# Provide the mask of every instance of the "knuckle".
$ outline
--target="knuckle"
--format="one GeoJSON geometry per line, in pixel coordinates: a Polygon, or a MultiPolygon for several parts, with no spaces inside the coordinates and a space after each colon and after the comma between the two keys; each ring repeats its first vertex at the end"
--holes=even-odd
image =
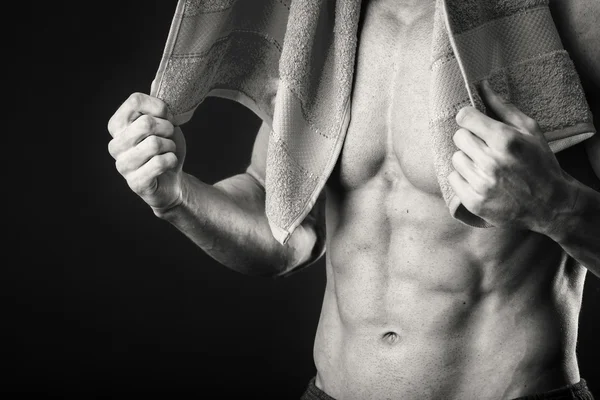
{"type": "Polygon", "coordinates": [[[179,161],[177,155],[176,157],[175,153],[174,153],[170,152],[172,153],[167,153],[169,156],[169,161],[171,168],[172,168],[176,167],[179,161]]]}
{"type": "Polygon", "coordinates": [[[157,106],[157,110],[160,116],[164,117],[165,118],[169,115],[169,111],[168,107],[164,101],[159,100],[159,102],[157,106]]]}
{"type": "Polygon", "coordinates": [[[136,121],[140,129],[141,129],[146,132],[152,132],[154,128],[155,124],[154,118],[148,115],[142,115],[136,121]]]}
{"type": "Polygon", "coordinates": [[[148,185],[148,181],[145,177],[137,176],[136,177],[128,179],[127,181],[130,188],[133,191],[139,195],[146,193],[149,190],[148,185]]]}
{"type": "Polygon", "coordinates": [[[516,140],[516,136],[512,129],[511,129],[507,127],[502,127],[501,130],[500,134],[497,136],[497,140],[498,144],[502,150],[507,150],[511,147],[512,143],[516,140]]]}
{"type": "Polygon", "coordinates": [[[479,166],[488,179],[492,179],[495,181],[497,178],[499,174],[500,166],[495,158],[491,157],[488,157],[485,161],[485,162],[480,165],[479,166]]]}
{"type": "Polygon", "coordinates": [[[539,127],[538,122],[531,118],[526,116],[523,121],[523,126],[527,131],[531,133],[539,130],[539,127]]]}
{"type": "Polygon", "coordinates": [[[515,138],[518,134],[518,132],[514,128],[510,126],[505,124],[501,124],[499,128],[501,134],[503,138],[510,139],[511,139],[515,138]]]}
{"type": "Polygon", "coordinates": [[[163,151],[175,152],[177,149],[177,147],[174,141],[169,139],[163,139],[162,141],[163,151]]]}
{"type": "Polygon", "coordinates": [[[140,193],[142,191],[141,184],[139,178],[132,178],[127,180],[128,185],[132,191],[136,193],[140,193]]]}
{"type": "Polygon", "coordinates": [[[139,92],[133,92],[129,97],[127,101],[129,104],[133,109],[139,109],[141,106],[144,100],[144,94],[143,94],[139,92]]]}
{"type": "Polygon", "coordinates": [[[126,169],[125,161],[121,158],[120,158],[115,161],[115,166],[117,171],[122,175],[123,175],[126,169]]]}
{"type": "Polygon", "coordinates": [[[127,122],[123,120],[122,116],[120,116],[116,113],[109,118],[109,119],[107,123],[107,129],[109,133],[113,138],[117,136],[123,129],[123,128],[127,126],[127,122]]]}
{"type": "Polygon", "coordinates": [[[173,124],[171,122],[167,122],[165,125],[164,131],[165,136],[169,137],[173,136],[174,132],[175,129],[173,124]]]}
{"type": "Polygon", "coordinates": [[[480,183],[477,188],[477,192],[483,196],[484,198],[489,196],[491,192],[491,188],[490,187],[487,183],[483,182],[484,183],[480,183]]]}
{"type": "Polygon", "coordinates": [[[156,168],[161,172],[167,169],[168,167],[168,163],[167,154],[156,156],[155,160],[156,168]]]}
{"type": "Polygon", "coordinates": [[[497,143],[501,150],[507,150],[509,147],[512,140],[509,136],[510,135],[499,135],[497,139],[497,143]]]}
{"type": "Polygon", "coordinates": [[[156,136],[153,135],[148,137],[144,140],[145,145],[150,153],[155,154],[159,152],[161,148],[161,146],[160,139],[156,136]]]}
{"type": "Polygon", "coordinates": [[[177,162],[177,159],[174,153],[170,152],[162,155],[161,160],[161,166],[164,170],[174,168],[177,162]]]}
{"type": "Polygon", "coordinates": [[[486,186],[487,190],[492,191],[497,187],[499,182],[499,178],[498,173],[492,174],[494,175],[489,176],[486,182],[486,186]]]}
{"type": "Polygon", "coordinates": [[[482,196],[487,197],[488,197],[494,193],[496,186],[497,179],[495,177],[491,177],[487,179],[484,179],[481,183],[479,188],[479,192],[482,196]]]}
{"type": "Polygon", "coordinates": [[[508,148],[509,144],[508,145],[509,139],[504,135],[498,135],[495,142],[496,146],[501,150],[504,151],[508,148]]]}

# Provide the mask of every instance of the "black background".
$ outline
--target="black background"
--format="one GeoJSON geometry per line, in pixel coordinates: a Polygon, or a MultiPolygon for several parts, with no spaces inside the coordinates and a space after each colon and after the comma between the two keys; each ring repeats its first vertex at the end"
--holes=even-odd
{"type": "MultiPolygon", "coordinates": [[[[128,398],[134,395],[160,394],[174,398],[298,398],[315,371],[312,359],[312,346],[325,285],[324,260],[290,278],[277,280],[242,276],[216,263],[171,226],[155,218],[149,209],[127,188],[106,148],[110,138],[105,124],[126,96],[136,91],[148,93],[161,56],[176,2],[172,1],[106,1],[91,9],[67,9],[41,16],[29,26],[30,47],[21,48],[18,53],[33,60],[23,67],[32,84],[19,92],[20,107],[15,115],[21,127],[15,154],[24,173],[7,195],[17,197],[23,209],[5,208],[6,216],[17,228],[9,233],[17,242],[5,242],[19,253],[17,258],[7,258],[3,270],[3,326],[6,371],[1,391],[92,398],[128,398]]],[[[188,146],[185,170],[211,183],[244,170],[260,120],[237,103],[211,98],[201,105],[192,121],[183,127],[188,146]]],[[[582,376],[600,394],[600,372],[595,362],[600,354],[598,311],[600,304],[600,280],[588,274],[581,318],[578,351],[582,376]]]]}

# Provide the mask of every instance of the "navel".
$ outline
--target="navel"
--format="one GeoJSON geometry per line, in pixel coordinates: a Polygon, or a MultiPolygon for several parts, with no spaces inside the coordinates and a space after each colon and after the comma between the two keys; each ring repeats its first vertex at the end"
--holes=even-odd
{"type": "Polygon", "coordinates": [[[391,345],[396,344],[399,340],[400,338],[398,334],[394,332],[390,331],[385,333],[382,336],[382,341],[387,344],[391,345]]]}

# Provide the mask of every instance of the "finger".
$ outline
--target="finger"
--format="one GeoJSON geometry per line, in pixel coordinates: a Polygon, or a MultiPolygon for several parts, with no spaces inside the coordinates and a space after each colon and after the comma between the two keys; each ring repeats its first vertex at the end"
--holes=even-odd
{"type": "Polygon", "coordinates": [[[146,138],[153,135],[156,136],[168,138],[172,137],[174,132],[174,128],[170,121],[146,115],[142,115],[137,119],[122,132],[109,142],[109,152],[115,159],[122,153],[134,147],[146,138]]]}
{"type": "Polygon", "coordinates": [[[483,170],[487,171],[490,164],[488,147],[486,143],[478,137],[474,135],[467,129],[461,128],[453,135],[453,140],[458,149],[465,153],[473,162],[483,170]]]}
{"type": "Polygon", "coordinates": [[[494,138],[500,134],[507,126],[501,122],[497,121],[471,106],[461,108],[456,116],[456,121],[459,126],[468,130],[479,137],[489,145],[490,145],[494,142],[494,138]]]}
{"type": "Polygon", "coordinates": [[[456,151],[452,157],[452,164],[454,168],[468,183],[476,192],[483,195],[486,190],[486,180],[482,172],[465,153],[461,151],[456,151]]]}
{"type": "Polygon", "coordinates": [[[147,162],[154,156],[170,152],[175,152],[176,148],[175,142],[169,139],[159,137],[154,135],[146,138],[136,146],[123,153],[116,161],[116,167],[120,174],[125,175],[133,171],[138,169],[147,162]]]}
{"type": "Polygon", "coordinates": [[[457,196],[465,207],[471,212],[476,215],[481,211],[482,196],[476,192],[462,176],[456,171],[452,171],[448,176],[448,181],[457,196]]]}
{"type": "Polygon", "coordinates": [[[482,98],[487,107],[497,116],[500,121],[515,128],[521,132],[526,134],[537,135],[542,133],[536,121],[531,118],[518,109],[515,105],[511,103],[495,92],[487,80],[484,80],[481,85],[482,98]]]}
{"type": "Polygon", "coordinates": [[[149,194],[156,189],[156,179],[161,175],[177,166],[178,160],[175,154],[171,152],[154,156],[140,168],[133,172],[127,177],[127,181],[131,189],[138,194],[149,194]]]}
{"type": "Polygon", "coordinates": [[[108,122],[108,131],[113,137],[125,130],[127,126],[144,114],[163,119],[172,119],[166,103],[155,97],[140,93],[133,93],[117,110],[108,122]]]}

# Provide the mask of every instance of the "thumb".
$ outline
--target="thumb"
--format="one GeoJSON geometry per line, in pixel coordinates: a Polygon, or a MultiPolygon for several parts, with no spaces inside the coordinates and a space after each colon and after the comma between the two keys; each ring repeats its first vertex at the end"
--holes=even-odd
{"type": "Polygon", "coordinates": [[[494,91],[488,81],[484,80],[481,84],[481,90],[482,98],[486,106],[500,121],[515,128],[525,134],[536,136],[543,136],[541,131],[537,122],[522,112],[514,105],[494,91]]]}

